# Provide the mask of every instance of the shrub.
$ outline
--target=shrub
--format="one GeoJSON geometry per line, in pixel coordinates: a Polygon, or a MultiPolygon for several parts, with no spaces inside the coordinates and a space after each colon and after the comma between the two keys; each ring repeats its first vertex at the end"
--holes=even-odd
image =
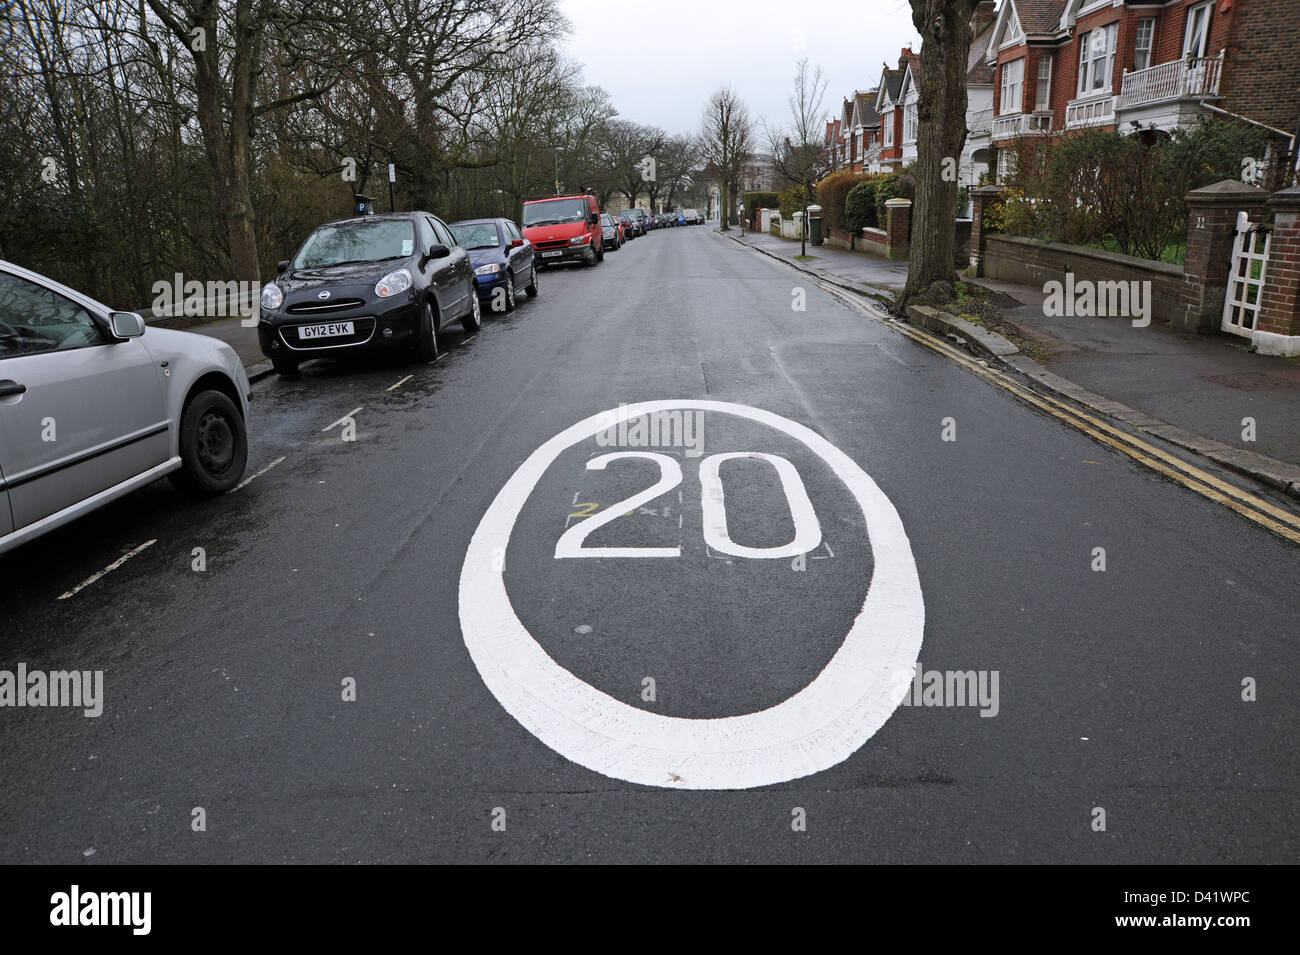
{"type": "Polygon", "coordinates": [[[845,227],[851,237],[856,237],[864,227],[876,227],[877,221],[875,200],[877,180],[870,177],[854,185],[847,194],[844,213],[845,227]]]}
{"type": "Polygon", "coordinates": [[[779,209],[778,193],[769,191],[749,191],[742,193],[742,201],[744,205],[746,217],[753,219],[756,209],[779,209]]]}
{"type": "Polygon", "coordinates": [[[1187,224],[1186,194],[1194,189],[1241,175],[1242,158],[1261,156],[1267,144],[1267,133],[1247,125],[1216,120],[1204,120],[1166,136],[1148,131],[1140,136],[1090,129],[1015,143],[1017,165],[1003,209],[992,219],[1006,232],[1081,245],[1111,244],[1123,253],[1158,260],[1169,245],[1179,243],[1187,224]]]}
{"type": "Polygon", "coordinates": [[[800,186],[794,186],[780,193],[778,199],[779,208],[783,219],[790,220],[795,212],[801,212],[806,204],[812,204],[812,196],[806,196],[800,186]]]}
{"type": "Polygon", "coordinates": [[[845,205],[849,191],[859,183],[868,178],[867,174],[850,170],[842,170],[831,174],[821,180],[816,187],[817,202],[822,208],[822,221],[823,235],[829,237],[836,234],[849,235],[845,220],[845,205]]]}
{"type": "Polygon", "coordinates": [[[916,187],[914,167],[908,166],[884,176],[879,180],[876,190],[876,214],[878,223],[882,229],[887,221],[886,201],[895,198],[903,198],[914,200],[916,187]]]}

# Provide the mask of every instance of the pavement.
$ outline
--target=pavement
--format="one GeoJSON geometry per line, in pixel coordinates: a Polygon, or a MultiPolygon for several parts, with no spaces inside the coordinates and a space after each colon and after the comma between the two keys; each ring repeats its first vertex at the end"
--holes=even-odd
{"type": "MultiPolygon", "coordinates": [[[[1160,323],[1137,329],[1126,319],[1046,316],[1042,308],[1045,296],[1041,288],[980,279],[976,283],[1007,296],[1001,315],[1045,348],[1033,359],[1051,375],[1035,375],[1024,356],[1014,363],[1045,384],[1063,380],[1062,389],[1075,399],[1088,393],[1119,405],[1120,413],[1188,449],[1222,458],[1229,466],[1285,490],[1293,485],[1300,490],[1300,361],[1251,353],[1244,340],[1229,335],[1180,332],[1160,323]],[[1249,421],[1253,421],[1253,439],[1246,440],[1249,421]]],[[[731,237],[836,284],[870,293],[900,289],[906,281],[906,264],[825,246],[814,249],[814,258],[798,261],[799,242],[769,235],[732,232],[731,237]]],[[[1103,401],[1087,402],[1100,408],[1103,401]]]]}
{"type": "Polygon", "coordinates": [[[1294,685],[1300,547],[1027,403],[809,281],[804,312],[791,309],[792,274],[781,264],[703,228],[651,232],[595,266],[543,272],[539,297],[448,340],[445,358],[429,365],[396,359],[306,364],[299,378],[265,377],[253,387],[247,484],[217,499],[191,503],[160,481],[0,558],[3,667],[103,671],[102,716],[37,706],[0,710],[0,862],[852,862],[1291,863],[1297,856],[1300,694],[1266,690],[1294,685]],[[696,403],[701,444],[602,439],[574,423],[645,400],[696,403]],[[896,707],[892,678],[917,668],[927,686],[896,707]],[[1257,702],[1241,701],[1245,677],[1261,687],[1257,702]],[[962,693],[966,672],[993,696],[962,693]]]}

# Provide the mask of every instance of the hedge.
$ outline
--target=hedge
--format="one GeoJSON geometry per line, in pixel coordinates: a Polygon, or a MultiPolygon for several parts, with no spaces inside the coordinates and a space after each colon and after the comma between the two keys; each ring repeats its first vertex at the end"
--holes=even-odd
{"type": "Polygon", "coordinates": [[[845,221],[845,204],[849,191],[857,184],[868,178],[866,174],[849,170],[840,170],[822,179],[817,186],[817,200],[822,208],[822,227],[824,236],[829,237],[837,234],[845,236],[849,235],[845,221]]]}

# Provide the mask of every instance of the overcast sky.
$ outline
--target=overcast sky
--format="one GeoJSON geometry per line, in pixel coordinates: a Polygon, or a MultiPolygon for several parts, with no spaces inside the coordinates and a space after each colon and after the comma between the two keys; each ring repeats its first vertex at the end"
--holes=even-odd
{"type": "Polygon", "coordinates": [[[790,125],[788,98],[798,59],[806,55],[811,66],[822,66],[828,83],[822,111],[836,114],[844,97],[876,84],[883,60],[895,67],[902,46],[920,50],[920,39],[912,26],[909,0],[593,0],[559,0],[574,29],[568,47],[570,55],[583,64],[587,82],[606,88],[622,118],[661,127],[671,133],[697,133],[706,97],[723,82],[732,85],[747,103],[753,116],[777,125],[790,125]]]}

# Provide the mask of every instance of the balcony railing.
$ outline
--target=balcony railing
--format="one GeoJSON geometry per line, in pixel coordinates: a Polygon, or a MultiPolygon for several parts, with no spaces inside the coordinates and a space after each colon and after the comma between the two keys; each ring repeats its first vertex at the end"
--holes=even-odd
{"type": "Polygon", "coordinates": [[[1067,105],[1066,122],[1067,129],[1084,126],[1114,124],[1116,98],[1109,90],[1102,94],[1074,100],[1067,105]]]}
{"type": "Polygon", "coordinates": [[[989,108],[972,113],[968,118],[968,136],[972,137],[990,134],[993,117],[993,110],[989,108]]]}
{"type": "Polygon", "coordinates": [[[1124,74],[1118,105],[1120,110],[1168,100],[1217,96],[1223,71],[1224,51],[1217,56],[1179,60],[1124,74]]]}
{"type": "Polygon", "coordinates": [[[1021,113],[992,118],[991,139],[995,141],[1014,138],[1018,136],[1044,134],[1051,131],[1053,114],[1049,111],[1021,113]]]}

